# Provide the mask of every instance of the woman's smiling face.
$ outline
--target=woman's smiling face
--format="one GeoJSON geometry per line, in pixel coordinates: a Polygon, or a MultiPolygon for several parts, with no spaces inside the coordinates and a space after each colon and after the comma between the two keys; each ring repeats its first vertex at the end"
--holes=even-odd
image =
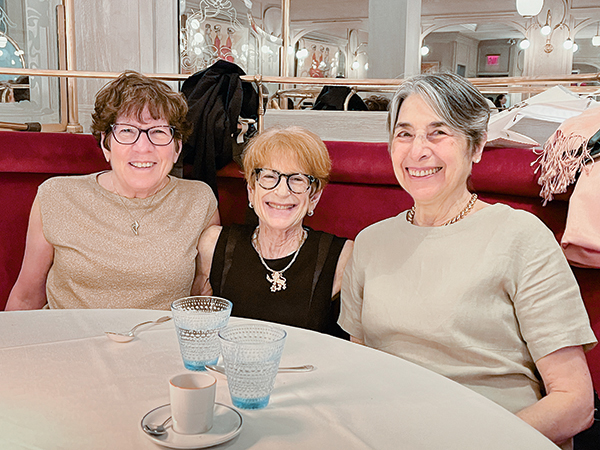
{"type": "Polygon", "coordinates": [[[406,98],[401,106],[395,126],[391,149],[392,162],[396,177],[401,186],[412,196],[416,203],[435,205],[441,205],[447,202],[452,202],[464,195],[467,190],[467,180],[471,172],[472,163],[480,158],[481,148],[471,156],[466,137],[461,133],[449,127],[419,95],[413,94],[406,98]]]}
{"type": "MultiPolygon", "coordinates": [[[[321,193],[311,196],[312,188],[301,194],[296,194],[289,190],[286,177],[281,176],[278,186],[269,190],[263,188],[255,180],[254,187],[248,186],[248,193],[249,199],[259,219],[260,226],[283,231],[301,225],[306,214],[315,209],[321,193]]],[[[283,174],[305,173],[296,161],[270,161],[262,166],[263,169],[271,169],[283,174]]]]}
{"type": "MultiPolygon", "coordinates": [[[[111,132],[109,136],[110,142],[110,149],[104,147],[104,135],[102,139],[104,153],[112,168],[114,186],[119,194],[129,197],[146,197],[159,191],[168,181],[167,177],[178,157],[181,144],[175,139],[169,144],[164,146],[153,145],[149,140],[147,134],[142,133],[134,144],[126,145],[118,143],[111,132]]],[[[146,109],[142,113],[141,122],[136,116],[119,116],[115,123],[132,125],[140,129],[148,129],[153,127],[170,125],[165,119],[154,119],[146,109]]]]}

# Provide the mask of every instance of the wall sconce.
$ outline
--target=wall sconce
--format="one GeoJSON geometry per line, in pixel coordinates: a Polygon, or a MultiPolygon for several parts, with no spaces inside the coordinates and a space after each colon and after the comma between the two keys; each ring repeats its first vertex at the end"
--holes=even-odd
{"type": "Polygon", "coordinates": [[[563,46],[565,49],[569,50],[573,48],[573,42],[570,37],[564,41],[563,46]]]}
{"type": "MultiPolygon", "coordinates": [[[[351,69],[354,70],[358,70],[360,66],[359,57],[361,55],[365,55],[365,57],[368,57],[367,53],[365,50],[361,50],[361,47],[367,47],[368,44],[366,42],[362,42],[360,43],[359,43],[356,49],[353,53],[354,59],[352,64],[351,65],[351,69]]],[[[364,68],[368,71],[368,66],[365,64],[364,68]]]]}
{"type": "Polygon", "coordinates": [[[598,22],[598,26],[596,35],[592,37],[592,45],[598,47],[596,46],[600,46],[600,22],[598,22]]]}
{"type": "Polygon", "coordinates": [[[552,11],[548,10],[545,24],[541,27],[540,31],[542,35],[546,36],[550,35],[553,30],[551,26],[550,27],[552,16],[551,17],[551,12],[552,11]]]}
{"type": "Polygon", "coordinates": [[[527,39],[523,39],[519,44],[519,48],[523,49],[524,50],[530,47],[531,42],[527,39]]]}
{"type": "MultiPolygon", "coordinates": [[[[556,26],[552,24],[552,14],[550,9],[548,9],[545,22],[542,26],[537,16],[528,29],[535,27],[539,27],[541,34],[546,37],[546,42],[543,48],[544,52],[549,54],[555,49],[551,42],[554,32],[561,27],[567,28],[569,37],[563,42],[563,47],[568,50],[573,49],[573,41],[571,38],[571,30],[566,21],[568,13],[568,5],[566,0],[563,0],[564,11],[563,16],[556,26]]],[[[529,45],[525,42],[527,39],[518,44],[522,49],[527,48],[529,45]],[[528,46],[524,47],[524,45],[528,46]]]]}
{"type": "Polygon", "coordinates": [[[430,52],[430,50],[428,46],[427,45],[423,45],[420,50],[421,57],[422,56],[427,56],[430,52]]]}
{"type": "Polygon", "coordinates": [[[526,17],[530,17],[535,16],[539,14],[543,6],[544,0],[516,0],[516,5],[517,11],[521,16],[526,17]]]}

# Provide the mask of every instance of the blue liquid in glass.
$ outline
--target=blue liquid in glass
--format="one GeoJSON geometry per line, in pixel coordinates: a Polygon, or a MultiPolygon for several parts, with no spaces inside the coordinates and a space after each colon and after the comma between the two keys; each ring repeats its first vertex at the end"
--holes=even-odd
{"type": "Polygon", "coordinates": [[[217,358],[210,360],[199,361],[183,360],[185,368],[189,370],[196,371],[206,371],[206,365],[216,365],[218,361],[218,356],[217,358]]]}
{"type": "Polygon", "coordinates": [[[271,395],[259,398],[243,398],[231,396],[233,405],[239,408],[244,409],[260,409],[266,407],[270,398],[271,395]]]}

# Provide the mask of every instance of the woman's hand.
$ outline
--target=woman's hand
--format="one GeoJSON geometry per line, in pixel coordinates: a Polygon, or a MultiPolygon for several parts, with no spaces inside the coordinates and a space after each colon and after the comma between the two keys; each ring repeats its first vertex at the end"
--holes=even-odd
{"type": "Polygon", "coordinates": [[[46,303],[46,292],[45,288],[47,275],[53,262],[54,248],[44,237],[40,206],[36,198],[33,204],[30,215],[23,261],[19,276],[8,298],[6,310],[22,310],[41,309],[46,303]]]}
{"type": "Polygon", "coordinates": [[[520,411],[517,415],[557,444],[561,444],[576,434],[590,427],[593,422],[594,406],[593,387],[585,356],[581,346],[560,349],[538,360],[536,366],[543,380],[547,395],[536,403],[520,411]]]}

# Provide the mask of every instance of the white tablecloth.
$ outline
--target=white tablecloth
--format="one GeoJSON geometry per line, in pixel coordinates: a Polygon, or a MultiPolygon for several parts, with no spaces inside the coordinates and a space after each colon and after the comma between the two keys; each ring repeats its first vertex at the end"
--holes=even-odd
{"type": "MultiPolygon", "coordinates": [[[[329,336],[285,326],[288,333],[281,365],[314,364],[318,370],[301,374],[279,374],[268,406],[264,410],[241,411],[244,421],[242,432],[233,440],[216,448],[223,449],[383,449],[538,450],[558,448],[538,432],[507,411],[483,397],[443,377],[393,356],[329,336]]],[[[124,331],[139,322],[160,317],[165,311],[129,310],[46,310],[26,312],[0,312],[0,450],[100,449],[105,450],[159,449],[140,430],[140,420],[150,410],[169,401],[168,379],[184,371],[172,321],[142,330],[134,341],[126,344],[115,343],[105,337],[103,330],[124,331]]],[[[225,376],[218,375],[217,401],[231,406],[225,376]]],[[[232,318],[230,323],[239,323],[245,319],[232,318]]]]}

